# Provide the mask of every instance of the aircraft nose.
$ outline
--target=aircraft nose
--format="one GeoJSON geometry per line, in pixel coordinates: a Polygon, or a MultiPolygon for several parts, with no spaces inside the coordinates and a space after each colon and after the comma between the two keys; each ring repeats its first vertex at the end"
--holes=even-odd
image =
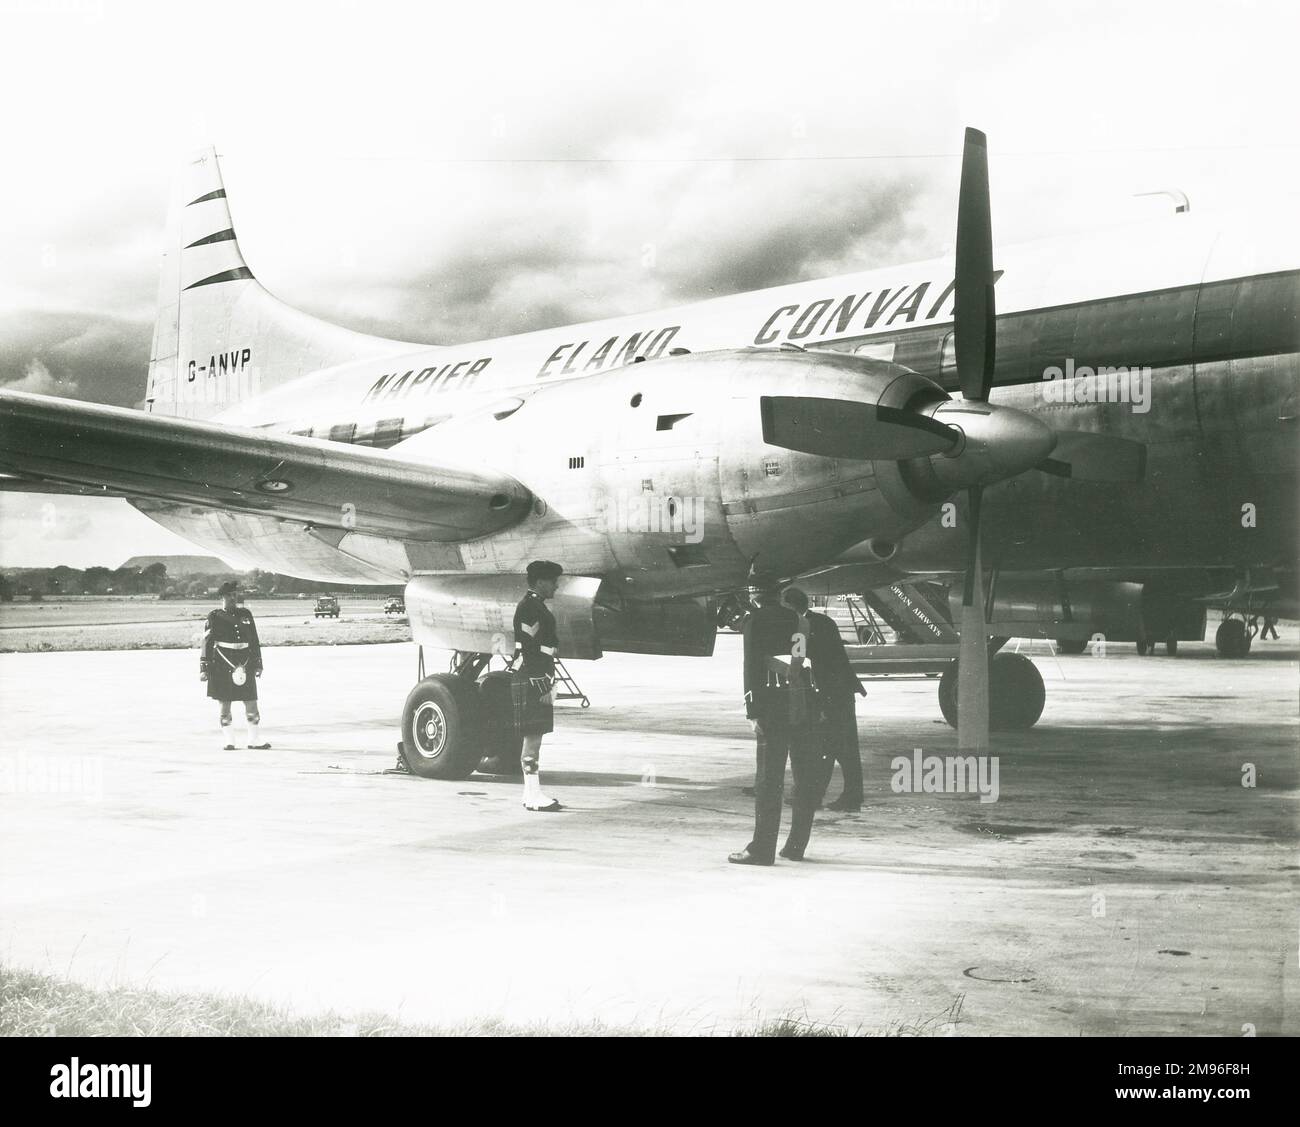
{"type": "Polygon", "coordinates": [[[936,420],[958,428],[963,436],[951,453],[933,457],[931,463],[935,473],[944,483],[952,488],[991,483],[1015,476],[1040,464],[1050,455],[1055,442],[1054,432],[1041,419],[1022,411],[981,402],[949,401],[939,405],[933,416],[936,420]]]}

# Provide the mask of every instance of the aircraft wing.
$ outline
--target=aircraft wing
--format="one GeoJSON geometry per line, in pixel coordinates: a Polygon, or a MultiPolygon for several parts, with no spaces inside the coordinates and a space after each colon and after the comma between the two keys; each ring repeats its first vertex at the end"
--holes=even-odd
{"type": "Polygon", "coordinates": [[[405,459],[383,450],[118,408],[53,397],[6,391],[0,393],[0,473],[35,480],[35,492],[57,491],[60,487],[200,505],[230,511],[275,516],[312,525],[406,539],[449,542],[479,537],[515,523],[529,511],[533,497],[526,488],[507,475],[488,470],[405,459]]]}
{"type": "Polygon", "coordinates": [[[89,496],[122,498],[128,495],[122,492],[97,486],[78,485],[30,477],[12,476],[0,474],[0,492],[13,492],[60,495],[65,496],[89,496]]]}

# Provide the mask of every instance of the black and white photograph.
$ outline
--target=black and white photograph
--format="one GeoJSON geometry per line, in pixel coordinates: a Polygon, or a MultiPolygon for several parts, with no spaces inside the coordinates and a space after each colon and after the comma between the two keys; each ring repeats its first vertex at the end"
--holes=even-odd
{"type": "MultiPolygon", "coordinates": [[[[1295,73],[1300,11],[1285,1],[986,0],[659,4],[0,0],[6,152],[0,211],[0,1023],[5,1037],[138,1039],[185,1038],[472,1038],[1235,1039],[1200,1076],[1131,1052],[1092,1072],[1110,1100],[1249,1100],[1238,1047],[1300,1032],[1300,716],[1300,189],[1295,73]]],[[[113,1072],[133,1044],[114,1039],[115,1056],[51,1057],[41,1092],[149,1105],[148,1070],[113,1072]]]]}

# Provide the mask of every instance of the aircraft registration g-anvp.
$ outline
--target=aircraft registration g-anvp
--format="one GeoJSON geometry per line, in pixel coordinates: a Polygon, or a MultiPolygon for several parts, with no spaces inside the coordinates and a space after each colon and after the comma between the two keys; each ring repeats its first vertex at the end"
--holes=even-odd
{"type": "Polygon", "coordinates": [[[1293,593],[1297,551],[1298,237],[1282,220],[1206,222],[1190,215],[992,252],[985,138],[966,131],[955,257],[788,285],[657,312],[453,346],[428,346],[361,335],[290,309],[258,285],[238,248],[215,151],[194,160],[172,216],[143,412],[13,392],[0,392],[0,466],[6,489],[119,495],[160,524],[234,562],[311,579],[405,586],[413,636],[421,646],[456,651],[451,671],[422,679],[408,695],[402,729],[407,764],[426,777],[463,778],[487,755],[511,759],[505,674],[489,671],[492,655],[512,651],[512,616],[530,559],[556,559],[567,570],[554,603],[565,658],[596,658],[609,651],[708,656],[714,647],[717,605],[744,590],[753,563],[818,593],[869,592],[918,574],[966,576],[959,586],[960,656],[941,682],[940,700],[965,749],[986,747],[989,727],[1032,726],[1043,708],[1043,681],[1028,659],[997,651],[1009,632],[1085,638],[1104,623],[1109,636],[1175,641],[1204,629],[1202,597],[1225,586],[1293,593]],[[1112,369],[1149,376],[1149,401],[1080,392],[1080,373],[1112,369]],[[1051,369],[1076,372],[1070,396],[1045,394],[1051,369]]]}

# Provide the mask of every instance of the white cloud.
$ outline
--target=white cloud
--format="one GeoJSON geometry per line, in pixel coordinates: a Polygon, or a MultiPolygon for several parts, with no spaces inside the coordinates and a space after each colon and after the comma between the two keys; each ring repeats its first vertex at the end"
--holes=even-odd
{"type": "Polygon", "coordinates": [[[413,340],[462,340],[572,319],[643,310],[696,296],[937,254],[952,240],[961,128],[974,123],[989,132],[995,235],[1003,244],[1167,208],[1134,192],[1172,186],[1188,190],[1196,210],[1233,203],[1265,209],[1265,196],[1300,181],[1292,76],[1300,10],[1285,0],[1193,5],[1174,0],[1135,5],[1116,0],[910,0],[744,4],[683,0],[639,8],[562,0],[454,6],[367,2],[69,3],[0,5],[0,32],[7,49],[0,99],[19,110],[6,119],[6,174],[0,187],[0,371],[22,385],[133,403],[144,383],[168,184],[183,154],[217,143],[243,252],[261,281],[289,303],[356,327],[413,340]]]}
{"type": "Polygon", "coordinates": [[[74,398],[78,397],[78,384],[73,380],[56,378],[39,358],[33,358],[26,364],[24,376],[3,384],[8,390],[74,398]]]}

